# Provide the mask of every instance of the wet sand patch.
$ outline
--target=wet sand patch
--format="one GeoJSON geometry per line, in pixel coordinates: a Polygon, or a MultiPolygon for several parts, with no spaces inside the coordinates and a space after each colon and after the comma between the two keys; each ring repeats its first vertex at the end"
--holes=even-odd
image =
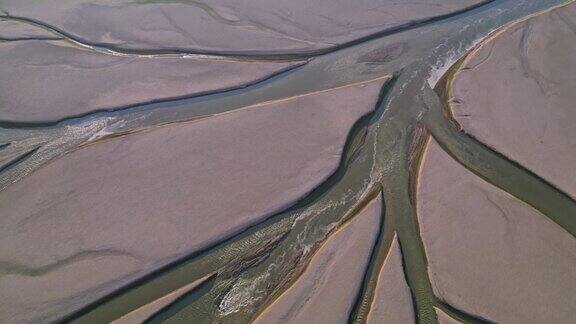
{"type": "Polygon", "coordinates": [[[410,289],[406,282],[402,262],[402,257],[397,238],[395,237],[388,255],[380,272],[377,285],[374,299],[369,313],[367,323],[415,323],[415,316],[412,302],[410,289]]]}
{"type": "Polygon", "coordinates": [[[88,1],[75,1],[49,0],[38,2],[12,0],[1,3],[0,8],[12,15],[38,20],[90,42],[126,48],[132,48],[228,51],[301,51],[321,49],[353,40],[387,28],[398,26],[416,20],[449,13],[483,2],[479,0],[432,0],[424,2],[402,2],[390,0],[360,0],[352,2],[343,0],[319,0],[312,2],[304,0],[285,1],[253,0],[239,2],[232,0],[203,1],[177,0],[113,0],[99,1],[97,5],[88,1]]]}
{"type": "Polygon", "coordinates": [[[467,60],[455,77],[453,84],[453,99],[451,105],[455,119],[466,132],[542,177],[573,197],[576,197],[576,177],[573,169],[576,162],[576,112],[574,108],[576,81],[576,62],[574,54],[576,50],[576,5],[572,4],[536,17],[512,27],[483,46],[467,60]]]}
{"type": "Polygon", "coordinates": [[[255,323],[347,323],[349,312],[353,305],[368,263],[372,249],[379,231],[382,209],[382,200],[379,196],[371,202],[352,220],[337,232],[332,235],[316,253],[305,271],[291,287],[261,314],[255,323]]]}
{"type": "Polygon", "coordinates": [[[576,286],[573,279],[576,275],[576,240],[557,225],[529,206],[481,179],[461,166],[439,147],[435,141],[430,141],[424,159],[418,191],[418,214],[421,232],[429,262],[429,273],[436,295],[460,310],[497,322],[541,322],[570,323],[572,310],[576,304],[576,286]]]}
{"type": "MultiPolygon", "coordinates": [[[[118,278],[120,273],[115,272],[113,264],[87,269],[77,274],[80,278],[101,273],[106,279],[70,294],[67,302],[68,310],[78,307],[148,272],[232,234],[294,202],[331,174],[337,167],[348,132],[356,120],[373,109],[383,81],[349,87],[242,110],[196,122],[162,127],[138,134],[113,139],[85,147],[47,165],[28,177],[8,188],[0,194],[0,209],[4,212],[0,224],[0,260],[36,267],[54,263],[80,251],[112,248],[142,260],[137,272],[122,282],[104,283],[118,278]]],[[[58,302],[47,297],[35,307],[36,319],[51,312],[58,302]]],[[[32,287],[24,293],[43,295],[32,287]]]]}
{"type": "Polygon", "coordinates": [[[81,115],[100,110],[112,110],[131,105],[170,98],[193,95],[208,91],[236,87],[259,80],[288,67],[294,63],[234,62],[171,58],[121,57],[92,52],[74,47],[64,41],[45,41],[30,40],[26,41],[0,43],[0,76],[0,121],[41,122],[60,120],[67,117],[81,115]]]}

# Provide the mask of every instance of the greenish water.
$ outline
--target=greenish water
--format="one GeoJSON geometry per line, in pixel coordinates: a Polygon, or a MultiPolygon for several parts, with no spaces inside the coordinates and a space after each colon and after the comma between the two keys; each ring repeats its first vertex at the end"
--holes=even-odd
{"type": "Polygon", "coordinates": [[[382,195],[385,205],[379,239],[373,249],[362,287],[350,316],[350,322],[364,322],[369,312],[379,272],[396,233],[401,247],[405,275],[411,291],[418,323],[438,323],[434,307],[439,307],[454,317],[470,322],[488,321],[460,311],[440,300],[434,295],[427,270],[427,260],[416,217],[414,191],[421,150],[430,133],[452,157],[479,176],[535,207],[570,233],[576,235],[575,219],[576,202],[538,177],[456,129],[445,110],[446,87],[452,72],[448,68],[456,64],[481,39],[509,23],[565,2],[558,0],[520,0],[515,1],[493,1],[474,9],[359,43],[322,55],[312,57],[298,66],[246,87],[170,101],[149,103],[108,112],[100,112],[47,125],[7,127],[0,133],[0,142],[12,144],[2,149],[13,154],[35,150],[23,160],[3,170],[0,176],[0,190],[30,173],[43,164],[80,146],[112,136],[121,136],[159,125],[194,120],[264,102],[305,95],[333,88],[380,78],[388,78],[374,111],[356,123],[349,135],[340,166],[332,176],[289,209],[282,211],[219,243],[196,252],[68,316],[65,321],[80,323],[107,322],[200,278],[211,276],[204,284],[150,318],[148,322],[249,322],[297,279],[314,253],[333,232],[355,216],[364,206],[378,195],[382,195]],[[95,136],[104,130],[106,136],[95,136]],[[436,83],[446,71],[445,78],[436,83]]]}

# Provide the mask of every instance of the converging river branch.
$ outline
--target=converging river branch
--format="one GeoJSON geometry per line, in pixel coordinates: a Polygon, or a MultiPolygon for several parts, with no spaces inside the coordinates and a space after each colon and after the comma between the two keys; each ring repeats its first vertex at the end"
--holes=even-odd
{"type": "MultiPolygon", "coordinates": [[[[174,93],[164,98],[141,97],[140,103],[128,103],[31,120],[8,118],[0,123],[0,213],[7,213],[7,226],[58,231],[59,225],[44,217],[42,210],[21,219],[21,205],[40,201],[24,192],[36,182],[53,180],[53,186],[62,186],[64,181],[41,173],[54,165],[56,175],[75,170],[74,155],[93,161],[84,172],[97,169],[99,162],[112,169],[120,166],[87,151],[139,136],[143,142],[127,142],[106,154],[127,154],[133,146],[142,146],[153,157],[175,138],[174,127],[216,127],[218,121],[241,113],[254,115],[278,108],[311,107],[322,99],[328,106],[351,110],[348,125],[330,172],[323,177],[315,168],[310,174],[316,181],[266,210],[261,217],[242,215],[245,210],[253,214],[257,207],[248,202],[238,214],[239,221],[219,232],[220,221],[195,229],[199,238],[194,244],[179,243],[169,251],[137,249],[138,241],[155,241],[155,231],[164,236],[181,226],[180,219],[165,223],[130,224],[130,216],[146,209],[114,214],[110,201],[96,200],[56,210],[69,222],[75,222],[74,215],[99,208],[127,228],[142,226],[136,235],[126,234],[126,244],[113,243],[126,232],[96,240],[92,251],[77,249],[71,257],[54,256],[47,267],[14,260],[12,246],[0,250],[0,276],[37,277],[101,257],[123,258],[127,272],[88,292],[81,290],[57,299],[54,306],[36,318],[76,323],[127,322],[259,323],[314,320],[313,311],[307,305],[320,305],[316,292],[340,284],[334,268],[356,273],[344,294],[350,295],[331,311],[335,321],[380,323],[386,311],[402,309],[393,302],[381,303],[387,290],[385,270],[396,260],[401,275],[395,285],[400,292],[404,281],[406,319],[420,323],[441,323],[446,317],[461,323],[490,323],[511,320],[478,295],[478,286],[468,285],[471,298],[450,285],[466,276],[442,262],[448,257],[437,251],[447,244],[455,249],[451,256],[462,258],[462,269],[468,269],[474,251],[488,251],[489,246],[473,249],[474,231],[499,231],[501,222],[518,256],[537,259],[516,244],[536,249],[513,238],[533,235],[537,226],[562,242],[554,244],[568,265],[575,262],[576,204],[574,188],[506,153],[466,129],[455,93],[459,76],[500,54],[491,52],[477,59],[495,40],[538,18],[572,9],[572,1],[550,0],[488,0],[433,17],[424,17],[335,45],[294,51],[184,50],[113,46],[99,43],[39,19],[5,11],[4,21],[35,27],[73,48],[116,59],[145,60],[149,65],[164,60],[200,62],[209,66],[226,63],[251,76],[217,88],[200,89],[192,94],[174,93]],[[463,207],[451,205],[464,190],[481,191],[473,203],[484,201],[500,215],[483,223],[476,217],[456,216],[445,223],[428,210],[444,215],[463,207]],[[164,130],[167,134],[162,143],[146,142],[145,137],[164,130]],[[447,239],[457,236],[465,242],[460,248],[447,239]],[[341,264],[327,256],[340,254],[347,257],[341,264]],[[433,178],[454,178],[441,185],[434,185],[433,178]],[[357,242],[351,236],[354,231],[365,239],[357,242]],[[256,70],[252,64],[272,64],[256,70]],[[370,102],[369,91],[378,96],[370,102]]],[[[182,165],[179,172],[225,160],[264,159],[268,156],[251,154],[230,134],[217,135],[214,140],[196,152],[181,146],[182,153],[212,156],[212,160],[182,165]],[[216,149],[226,140],[226,151],[216,149]]],[[[193,3],[217,21],[279,35],[263,24],[224,18],[208,5],[193,3]]],[[[285,122],[276,124],[277,131],[299,136],[298,122],[282,116],[285,122]]],[[[114,224],[104,224],[92,219],[85,231],[108,231],[114,224]]],[[[59,195],[49,198],[51,203],[79,199],[76,190],[69,189],[67,198],[59,195]]],[[[559,307],[557,322],[565,321],[572,297],[559,307]]],[[[205,196],[200,199],[215,208],[224,197],[205,196]]],[[[477,271],[495,271],[502,261],[489,259],[490,264],[477,271]]],[[[129,186],[135,197],[147,194],[147,187],[129,186]]],[[[229,175],[221,189],[235,184],[241,176],[229,175]]],[[[51,242],[57,235],[40,234],[38,241],[51,242]]],[[[156,214],[171,213],[173,207],[167,202],[156,214]]],[[[123,196],[121,180],[109,189],[123,196]]],[[[324,131],[319,126],[298,140],[324,131]]],[[[325,127],[345,120],[325,114],[332,119],[325,127]]],[[[81,244],[93,240],[69,234],[81,244]]],[[[96,177],[86,177],[86,183],[100,184],[96,177]]],[[[240,187],[234,188],[239,200],[245,199],[240,187]]],[[[149,168],[163,174],[160,162],[149,168]]],[[[576,26],[576,17],[571,16],[566,26],[576,26]]],[[[568,288],[562,295],[576,291],[572,282],[568,288]]],[[[161,202],[172,198],[159,193],[161,202]]],[[[188,186],[179,190],[185,198],[188,186]]],[[[106,197],[94,189],[94,197],[106,197]]],[[[547,79],[534,71],[535,78],[547,79]]],[[[31,238],[14,236],[15,241],[31,238]]]]}

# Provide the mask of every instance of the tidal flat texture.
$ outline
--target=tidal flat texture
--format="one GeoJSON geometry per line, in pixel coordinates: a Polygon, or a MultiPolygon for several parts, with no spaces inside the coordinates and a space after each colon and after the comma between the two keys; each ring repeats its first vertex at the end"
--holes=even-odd
{"type": "Polygon", "coordinates": [[[111,322],[113,324],[137,324],[142,323],[155,314],[192,291],[197,288],[209,278],[205,277],[191,283],[174,291],[171,293],[143,306],[111,322]]]}
{"type": "Polygon", "coordinates": [[[282,294],[255,322],[260,324],[273,323],[346,323],[348,319],[348,314],[353,305],[361,284],[364,273],[370,259],[370,255],[377,236],[382,218],[382,202],[380,196],[371,202],[348,224],[330,237],[311,259],[310,263],[304,272],[291,288],[282,294]]]}
{"type": "Polygon", "coordinates": [[[375,292],[375,296],[367,322],[372,324],[381,323],[414,323],[414,312],[412,308],[411,293],[404,276],[402,256],[397,237],[395,237],[378,278],[378,284],[375,292]]]}
{"type": "Polygon", "coordinates": [[[452,318],[441,310],[440,309],[436,309],[437,317],[438,315],[438,320],[440,324],[458,324],[462,322],[460,322],[452,318]]]}
{"type": "Polygon", "coordinates": [[[479,178],[455,162],[433,140],[425,152],[418,191],[420,227],[429,262],[428,270],[437,296],[466,312],[473,313],[497,323],[520,323],[535,322],[571,323],[574,319],[571,310],[576,303],[576,266],[576,240],[561,228],[547,219],[531,207],[479,178]]]}
{"type": "Polygon", "coordinates": [[[298,51],[322,49],[354,40],[386,28],[394,27],[416,20],[446,14],[481,2],[481,0],[439,0],[402,2],[390,0],[363,0],[359,1],[337,0],[322,0],[310,2],[306,0],[284,1],[250,0],[246,1],[220,0],[203,2],[194,0],[102,0],[98,1],[58,0],[37,1],[31,0],[3,0],[0,4],[0,10],[12,16],[31,19],[51,26],[92,44],[102,44],[137,50],[143,48],[160,50],[167,49],[222,51],[273,51],[287,50],[298,51]]]}
{"type": "Polygon", "coordinates": [[[40,27],[16,21],[4,19],[0,19],[0,41],[8,41],[29,40],[33,39],[50,40],[56,40],[62,38],[40,27]]]}
{"type": "Polygon", "coordinates": [[[576,5],[574,0],[440,0],[418,1],[368,0],[208,0],[0,0],[0,323],[234,323],[403,323],[434,324],[473,323],[575,323],[576,299],[576,141],[576,96],[576,5]]]}
{"type": "Polygon", "coordinates": [[[218,61],[202,62],[194,60],[171,58],[154,59],[143,57],[123,57],[88,51],[72,46],[68,42],[61,40],[23,40],[16,42],[8,42],[0,43],[0,74],[4,77],[0,78],[0,119],[5,121],[26,122],[39,122],[54,121],[102,110],[112,110],[124,107],[182,97],[190,97],[210,91],[221,90],[244,86],[270,76],[293,65],[289,63],[257,62],[232,62],[218,61]]]}
{"type": "Polygon", "coordinates": [[[512,27],[485,44],[467,60],[455,77],[452,108],[456,119],[466,132],[542,177],[572,196],[576,198],[576,128],[573,124],[576,120],[576,54],[576,5],[572,4],[534,18],[512,27]]]}
{"type": "Polygon", "coordinates": [[[382,82],[368,83],[248,109],[191,123],[163,127],[128,137],[109,140],[101,144],[84,147],[56,161],[7,189],[0,196],[0,207],[2,211],[0,249],[6,263],[19,265],[12,275],[23,281],[17,294],[7,287],[0,289],[4,303],[20,315],[47,314],[60,307],[63,300],[69,305],[117,287],[127,280],[158,267],[182,255],[202,248],[292,203],[323,180],[337,167],[347,134],[356,120],[373,109],[382,82]],[[53,277],[50,282],[59,286],[58,291],[42,289],[43,273],[53,277]],[[27,271],[41,269],[38,276],[26,276],[27,271]],[[33,310],[25,311],[16,308],[33,306],[33,310]],[[69,278],[77,278],[73,285],[69,278]],[[79,280],[88,275],[90,280],[79,280]]]}

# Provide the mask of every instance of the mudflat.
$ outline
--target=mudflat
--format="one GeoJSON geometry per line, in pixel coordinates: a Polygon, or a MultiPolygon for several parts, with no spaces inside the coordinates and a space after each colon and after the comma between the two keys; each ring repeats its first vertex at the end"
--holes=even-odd
{"type": "Polygon", "coordinates": [[[572,323],[576,300],[576,206],[573,170],[574,159],[573,104],[576,0],[445,0],[423,1],[363,0],[213,0],[206,2],[195,0],[5,0],[0,2],[0,323],[62,322],[79,323],[248,323],[252,322],[375,323],[572,323]]]}
{"type": "Polygon", "coordinates": [[[80,304],[87,298],[91,299],[121,286],[131,278],[135,278],[236,232],[262,218],[290,205],[331,174],[337,168],[347,135],[355,121],[373,109],[383,81],[365,83],[229,113],[196,122],[162,127],[138,134],[114,139],[78,150],[45,166],[32,176],[2,192],[0,206],[3,216],[0,220],[0,252],[4,262],[15,267],[13,275],[0,278],[3,312],[15,321],[48,318],[58,310],[80,304]],[[41,289],[42,284],[58,284],[59,290],[41,289]],[[87,276],[91,280],[70,280],[87,276]],[[30,271],[38,271],[38,275],[26,275],[30,271]]]}
{"type": "Polygon", "coordinates": [[[576,303],[576,283],[573,279],[576,275],[576,239],[530,206],[484,181],[454,161],[435,141],[431,140],[426,150],[423,161],[417,197],[420,228],[428,259],[428,272],[437,296],[459,309],[494,322],[505,323],[540,322],[569,323],[573,320],[571,311],[576,303]]]}
{"type": "Polygon", "coordinates": [[[397,237],[395,237],[392,243],[389,253],[381,270],[379,276],[375,295],[367,321],[369,323],[414,323],[414,311],[412,305],[410,288],[408,286],[405,279],[402,262],[402,256],[397,237]]]}
{"type": "Polygon", "coordinates": [[[304,0],[285,1],[279,0],[249,0],[240,2],[232,0],[203,1],[171,0],[101,0],[96,3],[92,1],[60,0],[33,1],[29,0],[5,0],[0,5],[0,10],[13,16],[30,18],[49,25],[91,43],[131,49],[167,49],[223,51],[302,51],[326,48],[362,37],[386,28],[390,28],[416,20],[449,13],[481,2],[481,0],[432,0],[424,2],[401,2],[390,0],[361,0],[352,2],[343,0],[319,0],[312,2],[304,0]]]}
{"type": "Polygon", "coordinates": [[[446,313],[439,309],[436,309],[436,313],[438,317],[438,320],[440,324],[460,324],[460,322],[452,318],[446,314],[446,313]]]}
{"type": "Polygon", "coordinates": [[[456,120],[466,132],[550,182],[571,196],[576,198],[576,174],[574,170],[576,163],[576,111],[574,104],[576,100],[576,32],[576,4],[572,4],[532,18],[509,28],[480,47],[465,63],[456,75],[453,84],[453,98],[451,105],[456,120]]]}
{"type": "Polygon", "coordinates": [[[48,31],[40,27],[17,21],[5,19],[0,18],[0,41],[13,41],[31,39],[58,39],[59,37],[48,31]]]}
{"type": "Polygon", "coordinates": [[[223,90],[240,86],[260,80],[297,63],[202,61],[198,60],[177,58],[166,58],[128,57],[114,56],[78,48],[65,41],[24,40],[24,41],[0,43],[0,75],[0,120],[16,122],[49,122],[102,110],[114,110],[128,106],[178,97],[190,97],[203,92],[223,90]]]}
{"type": "Polygon", "coordinates": [[[372,247],[376,240],[382,218],[382,201],[379,195],[348,223],[331,236],[316,253],[313,257],[305,271],[292,286],[270,306],[260,316],[255,322],[259,324],[272,323],[347,323],[350,310],[353,306],[357,294],[362,283],[363,275],[371,255],[372,247]]]}

